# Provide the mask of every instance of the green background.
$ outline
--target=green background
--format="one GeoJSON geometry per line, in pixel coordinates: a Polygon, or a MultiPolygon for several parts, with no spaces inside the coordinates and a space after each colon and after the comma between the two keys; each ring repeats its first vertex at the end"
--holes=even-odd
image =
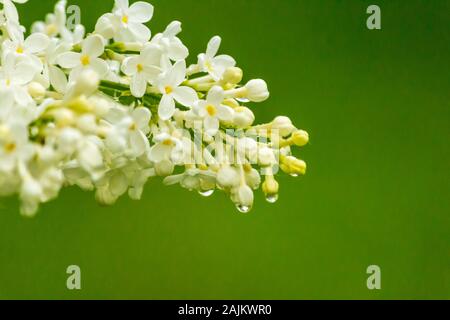
{"type": "MultiPolygon", "coordinates": [[[[98,298],[179,299],[333,299],[450,298],[450,205],[449,201],[450,73],[450,1],[239,0],[229,1],[195,0],[153,1],[155,15],[150,24],[153,33],[160,32],[173,18],[182,21],[184,29],[181,37],[190,49],[192,61],[205,47],[210,37],[217,34],[223,37],[222,52],[232,54],[244,70],[246,79],[261,77],[268,81],[272,99],[253,108],[260,122],[268,121],[278,114],[289,115],[297,126],[310,132],[311,144],[298,153],[309,165],[305,178],[281,177],[281,200],[271,206],[258,193],[254,210],[249,214],[239,214],[223,193],[206,199],[177,187],[162,187],[158,178],[148,184],[142,201],[134,202],[124,197],[114,207],[104,208],[97,205],[92,194],[73,189],[65,189],[57,200],[43,206],[36,218],[28,219],[19,216],[17,199],[2,199],[0,210],[0,298],[43,298],[82,299],[98,298]],[[382,31],[369,31],[366,27],[366,7],[373,3],[380,5],[382,12],[382,31]],[[382,272],[382,291],[369,291],[366,286],[366,267],[373,264],[380,265],[382,272]],[[78,264],[82,271],[82,291],[66,290],[66,266],[78,264]]],[[[81,6],[83,23],[91,30],[97,17],[111,9],[112,1],[70,1],[81,6]]],[[[52,10],[54,1],[31,1],[19,8],[25,26],[52,10]]]]}

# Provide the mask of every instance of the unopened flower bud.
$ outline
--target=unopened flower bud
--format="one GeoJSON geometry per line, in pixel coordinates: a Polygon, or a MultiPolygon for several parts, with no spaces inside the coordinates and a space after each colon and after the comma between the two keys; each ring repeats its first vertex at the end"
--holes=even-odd
{"type": "Polygon", "coordinates": [[[233,123],[236,127],[241,128],[245,128],[250,127],[253,123],[255,119],[255,117],[253,113],[249,108],[245,107],[236,107],[233,116],[233,123]]]}
{"type": "Polygon", "coordinates": [[[230,67],[225,70],[225,71],[222,78],[223,83],[227,84],[228,83],[233,84],[237,84],[241,82],[243,77],[243,70],[237,67],[230,67]]]}
{"type": "Polygon", "coordinates": [[[238,188],[235,193],[233,198],[236,205],[246,209],[245,211],[249,211],[249,209],[253,206],[254,198],[253,190],[247,185],[244,184],[239,187],[238,188]]]}
{"type": "Polygon", "coordinates": [[[280,135],[284,137],[285,137],[291,134],[295,129],[291,121],[288,117],[282,116],[278,116],[272,121],[272,125],[271,128],[274,129],[278,130],[280,135]]]}
{"type": "Polygon", "coordinates": [[[260,102],[264,101],[268,99],[270,94],[269,93],[266,82],[264,80],[260,79],[253,79],[255,80],[251,80],[245,85],[246,93],[246,98],[247,98],[251,101],[256,102],[260,102]]]}
{"type": "Polygon", "coordinates": [[[308,143],[309,139],[309,135],[306,131],[302,130],[299,130],[292,133],[291,139],[294,144],[300,147],[304,146],[308,143]]]}
{"type": "Polygon", "coordinates": [[[226,166],[221,168],[217,174],[217,183],[223,188],[231,188],[237,186],[239,183],[239,179],[240,179],[239,175],[235,169],[229,166],[226,166]]]}
{"type": "Polygon", "coordinates": [[[261,180],[260,174],[259,173],[257,169],[251,168],[250,170],[246,170],[245,175],[245,177],[246,181],[250,188],[255,189],[256,189],[259,187],[261,180]]]}
{"type": "Polygon", "coordinates": [[[267,147],[263,147],[258,149],[258,162],[261,166],[265,167],[266,166],[270,166],[274,164],[275,164],[276,160],[274,153],[272,149],[267,147]]]}
{"type": "Polygon", "coordinates": [[[262,190],[266,196],[274,196],[278,194],[279,190],[279,183],[275,180],[273,176],[269,175],[271,176],[267,176],[265,180],[262,185],[262,190]]]}
{"type": "Polygon", "coordinates": [[[281,169],[287,173],[293,175],[304,175],[306,172],[307,166],[305,162],[292,156],[288,156],[284,158],[283,158],[282,162],[281,169]]]}
{"type": "Polygon", "coordinates": [[[34,81],[29,84],[28,85],[28,93],[35,99],[41,99],[45,97],[46,89],[38,82],[34,81]]]}
{"type": "Polygon", "coordinates": [[[168,176],[172,174],[174,170],[174,164],[169,160],[163,160],[155,164],[155,171],[158,176],[168,176]]]}

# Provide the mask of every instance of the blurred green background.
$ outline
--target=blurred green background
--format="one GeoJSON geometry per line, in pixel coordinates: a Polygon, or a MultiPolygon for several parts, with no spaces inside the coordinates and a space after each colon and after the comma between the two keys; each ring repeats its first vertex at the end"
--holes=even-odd
{"type": "MultiPolygon", "coordinates": [[[[268,81],[272,98],[254,109],[260,122],[268,121],[277,115],[289,115],[297,126],[311,132],[311,144],[298,153],[310,166],[305,178],[281,177],[281,197],[275,205],[269,205],[259,193],[254,210],[249,214],[239,214],[223,193],[206,199],[177,187],[162,187],[159,179],[148,183],[142,202],[134,202],[124,197],[114,207],[104,208],[97,205],[92,194],[73,189],[64,190],[57,200],[43,206],[36,218],[28,219],[19,216],[17,199],[2,199],[0,209],[0,298],[46,298],[77,299],[103,298],[174,299],[369,299],[450,298],[450,205],[449,201],[450,125],[450,2],[445,0],[422,1],[254,0],[215,1],[211,0],[154,0],[155,14],[150,26],[155,35],[174,19],[184,22],[182,38],[190,49],[192,61],[205,47],[210,37],[217,34],[224,38],[221,52],[233,55],[244,70],[246,79],[261,77],[268,81]],[[382,31],[371,31],[366,28],[366,8],[375,2],[382,9],[382,31]],[[380,265],[382,272],[382,291],[369,291],[366,286],[366,267],[372,264],[380,265]],[[66,290],[66,266],[78,264],[82,271],[82,291],[66,290]]],[[[97,17],[112,8],[112,1],[72,0],[82,9],[82,23],[92,30],[97,17]]],[[[22,22],[26,27],[52,10],[55,1],[32,1],[19,7],[22,22]]]]}

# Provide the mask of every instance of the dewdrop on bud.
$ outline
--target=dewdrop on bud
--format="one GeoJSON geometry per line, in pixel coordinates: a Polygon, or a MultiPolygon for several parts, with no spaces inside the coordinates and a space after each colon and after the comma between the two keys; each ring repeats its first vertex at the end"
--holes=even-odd
{"type": "Polygon", "coordinates": [[[243,70],[237,67],[230,67],[225,70],[225,71],[222,78],[222,82],[226,84],[237,84],[241,82],[243,77],[243,70]]]}
{"type": "Polygon", "coordinates": [[[245,85],[246,93],[246,98],[253,102],[262,102],[268,99],[270,94],[268,90],[267,85],[265,81],[261,79],[253,79],[255,80],[251,80],[245,85]]]}
{"type": "Polygon", "coordinates": [[[272,175],[268,176],[266,176],[266,178],[262,185],[262,190],[264,193],[268,202],[273,203],[277,201],[278,199],[279,185],[272,175]]]}
{"type": "Polygon", "coordinates": [[[39,83],[35,81],[34,81],[29,84],[28,85],[27,90],[28,88],[28,93],[35,99],[39,99],[37,100],[44,98],[46,93],[46,89],[39,83]]]}
{"type": "Polygon", "coordinates": [[[163,160],[155,164],[154,169],[155,167],[155,171],[158,176],[164,176],[162,177],[168,176],[172,174],[174,170],[174,164],[169,160],[163,160]]]}
{"type": "Polygon", "coordinates": [[[300,147],[304,146],[308,143],[309,139],[309,135],[306,131],[302,130],[299,130],[292,133],[291,139],[294,144],[300,147]]]}
{"type": "Polygon", "coordinates": [[[276,129],[282,137],[285,137],[289,135],[296,129],[289,118],[284,116],[278,116],[272,121],[271,126],[271,130],[276,129]]]}
{"type": "Polygon", "coordinates": [[[235,203],[237,209],[242,213],[248,213],[251,209],[253,205],[254,199],[254,195],[252,190],[249,186],[244,184],[239,187],[238,188],[233,195],[233,200],[235,203]]]}
{"type": "Polygon", "coordinates": [[[249,108],[245,107],[238,107],[234,109],[233,119],[233,123],[236,127],[241,128],[246,128],[251,126],[255,120],[255,118],[254,114],[249,108]]]}
{"type": "Polygon", "coordinates": [[[230,166],[226,166],[221,168],[217,174],[217,182],[219,186],[226,189],[228,188],[232,188],[238,185],[239,183],[240,178],[236,170],[230,166]]]}

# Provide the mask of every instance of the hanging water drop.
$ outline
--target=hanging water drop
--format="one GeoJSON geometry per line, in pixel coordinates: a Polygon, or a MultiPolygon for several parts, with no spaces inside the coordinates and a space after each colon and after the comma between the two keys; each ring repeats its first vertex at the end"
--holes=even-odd
{"type": "Polygon", "coordinates": [[[275,203],[278,199],[278,194],[270,194],[266,196],[266,201],[270,203],[275,203]]]}
{"type": "Polygon", "coordinates": [[[236,205],[237,210],[242,213],[248,213],[251,209],[251,207],[243,205],[238,205],[240,204],[236,205]]]}
{"type": "Polygon", "coordinates": [[[291,173],[290,176],[293,177],[297,177],[300,176],[296,173],[291,173]]]}
{"type": "Polygon", "coordinates": [[[197,192],[202,196],[204,197],[208,197],[210,196],[214,193],[214,189],[210,189],[212,190],[201,191],[197,192]]]}

